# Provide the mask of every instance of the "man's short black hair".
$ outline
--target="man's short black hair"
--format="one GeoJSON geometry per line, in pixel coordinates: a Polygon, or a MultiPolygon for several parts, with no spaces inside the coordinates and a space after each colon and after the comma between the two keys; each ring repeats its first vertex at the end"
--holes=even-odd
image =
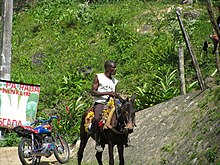
{"type": "Polygon", "coordinates": [[[105,69],[106,69],[110,66],[112,65],[110,64],[117,64],[113,61],[111,60],[107,60],[109,61],[106,61],[104,65],[105,69]]]}

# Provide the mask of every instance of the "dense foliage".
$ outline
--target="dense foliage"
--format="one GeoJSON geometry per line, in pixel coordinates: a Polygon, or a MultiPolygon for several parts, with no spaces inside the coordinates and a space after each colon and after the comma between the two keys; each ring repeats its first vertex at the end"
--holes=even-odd
{"type": "MultiPolygon", "coordinates": [[[[70,139],[78,135],[80,118],[83,112],[92,105],[92,99],[90,95],[90,90],[94,75],[99,72],[103,72],[103,64],[106,59],[111,59],[117,62],[117,77],[120,81],[118,88],[119,93],[123,96],[130,96],[133,92],[137,94],[136,110],[141,110],[172,98],[180,94],[180,85],[178,73],[178,49],[180,44],[184,42],[180,28],[176,16],[176,7],[182,7],[182,13],[193,11],[197,13],[197,17],[193,18],[181,15],[185,27],[189,34],[192,45],[200,63],[203,76],[207,78],[215,69],[215,57],[211,54],[212,44],[210,44],[208,55],[201,56],[203,42],[206,40],[211,43],[211,41],[208,36],[212,33],[212,27],[205,6],[204,1],[199,1],[191,6],[179,4],[179,0],[173,1],[117,0],[110,0],[106,1],[102,0],[88,4],[83,0],[55,0],[51,1],[45,0],[16,0],[15,5],[16,11],[14,12],[13,25],[13,50],[11,80],[13,81],[37,84],[41,84],[41,90],[40,99],[38,107],[38,116],[45,116],[52,113],[59,113],[63,118],[61,132],[69,135],[70,139]]],[[[185,46],[185,57],[187,92],[194,90],[199,88],[196,78],[191,59],[185,46]]],[[[213,1],[215,5],[218,1],[213,1]]],[[[217,9],[213,9],[217,14],[217,9]]]]}

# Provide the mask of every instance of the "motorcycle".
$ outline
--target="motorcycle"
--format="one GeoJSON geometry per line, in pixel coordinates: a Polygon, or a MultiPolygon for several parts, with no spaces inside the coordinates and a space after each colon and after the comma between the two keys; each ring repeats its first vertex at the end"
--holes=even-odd
{"type": "Polygon", "coordinates": [[[59,119],[59,117],[55,115],[50,117],[46,120],[37,120],[31,123],[27,126],[23,125],[14,127],[14,131],[16,132],[18,136],[22,137],[22,138],[18,146],[18,152],[19,158],[22,164],[25,165],[39,165],[41,157],[44,156],[47,158],[54,154],[56,159],[62,164],[64,164],[68,162],[70,154],[70,152],[68,144],[64,138],[60,135],[54,132],[52,128],[52,123],[53,119],[59,119]],[[37,124],[41,124],[39,125],[37,127],[37,124]]]}

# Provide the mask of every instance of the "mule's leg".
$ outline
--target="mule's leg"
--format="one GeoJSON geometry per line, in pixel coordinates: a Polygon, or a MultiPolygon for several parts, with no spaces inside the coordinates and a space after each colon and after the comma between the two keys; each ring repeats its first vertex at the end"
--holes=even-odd
{"type": "MultiPolygon", "coordinates": [[[[95,155],[98,163],[99,165],[103,165],[102,160],[102,156],[103,152],[96,152],[96,155],[95,155]]],[[[103,151],[105,146],[106,145],[102,145],[103,151]]]]}
{"type": "Polygon", "coordinates": [[[78,158],[77,156],[78,160],[78,165],[81,165],[81,162],[83,157],[83,153],[86,146],[87,142],[89,138],[89,136],[85,130],[86,129],[81,129],[80,134],[80,144],[79,149],[77,154],[78,158]]]}
{"type": "Polygon", "coordinates": [[[108,145],[109,159],[109,165],[114,165],[114,160],[113,147],[114,147],[111,141],[110,143],[109,141],[108,145]]]}
{"type": "Polygon", "coordinates": [[[118,145],[117,144],[119,158],[119,165],[124,165],[125,164],[124,159],[124,145],[122,144],[118,145]]]}

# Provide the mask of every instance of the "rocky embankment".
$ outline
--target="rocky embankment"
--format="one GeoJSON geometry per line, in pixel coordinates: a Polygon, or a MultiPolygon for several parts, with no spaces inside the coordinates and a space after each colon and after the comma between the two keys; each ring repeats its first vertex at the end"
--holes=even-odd
{"type": "MultiPolygon", "coordinates": [[[[176,97],[168,101],[138,112],[136,114],[136,122],[137,126],[134,131],[134,133],[130,135],[130,146],[126,148],[124,153],[126,164],[135,165],[144,165],[171,164],[175,165],[188,164],[216,164],[220,163],[220,108],[214,100],[216,89],[208,89],[203,92],[199,91],[176,97]]],[[[90,139],[86,147],[84,154],[83,162],[88,163],[92,163],[96,162],[95,158],[94,141],[90,139]]],[[[108,160],[107,145],[103,155],[103,161],[107,164],[108,160]]],[[[116,165],[118,161],[117,148],[115,147],[114,151],[116,165]]],[[[72,150],[73,159],[76,158],[77,147],[72,150]]]]}

